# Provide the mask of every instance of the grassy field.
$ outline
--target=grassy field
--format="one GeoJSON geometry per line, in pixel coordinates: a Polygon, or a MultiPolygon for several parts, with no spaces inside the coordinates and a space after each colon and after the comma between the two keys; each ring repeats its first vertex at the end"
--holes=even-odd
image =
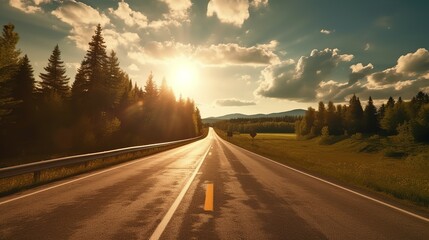
{"type": "MultiPolygon", "coordinates": [[[[327,177],[344,183],[377,191],[420,206],[429,207],[429,147],[425,145],[405,145],[386,138],[374,137],[367,138],[355,137],[344,138],[333,144],[328,145],[320,144],[320,138],[315,138],[308,140],[297,140],[295,134],[257,134],[253,142],[249,134],[238,134],[227,140],[237,145],[277,161],[308,172],[327,177]],[[408,153],[407,157],[402,153],[408,153]],[[392,155],[397,158],[388,157],[392,155]]],[[[227,139],[224,132],[216,130],[222,138],[227,139]]]]}

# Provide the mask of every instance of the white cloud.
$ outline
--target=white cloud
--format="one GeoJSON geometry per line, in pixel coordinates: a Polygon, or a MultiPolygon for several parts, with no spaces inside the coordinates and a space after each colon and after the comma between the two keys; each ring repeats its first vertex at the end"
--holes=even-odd
{"type": "Polygon", "coordinates": [[[77,70],[80,66],[80,63],[76,62],[71,62],[73,63],[65,63],[66,68],[77,70]]]}
{"type": "Polygon", "coordinates": [[[364,67],[362,63],[357,63],[359,64],[351,65],[350,68],[352,71],[349,76],[349,84],[352,84],[365,77],[369,75],[373,69],[374,68],[372,64],[370,63],[365,66],[364,67]]]}
{"type": "Polygon", "coordinates": [[[328,35],[336,31],[334,30],[330,30],[322,29],[321,28],[320,33],[328,35]]]}
{"type": "Polygon", "coordinates": [[[208,47],[198,47],[195,53],[196,58],[202,63],[206,65],[213,66],[239,65],[258,66],[262,66],[271,64],[275,64],[280,62],[279,58],[272,50],[274,46],[274,42],[269,43],[271,44],[252,46],[254,47],[244,47],[234,43],[212,45],[208,47]]]}
{"type": "Polygon", "coordinates": [[[339,86],[339,84],[333,84],[328,78],[338,65],[342,62],[348,62],[353,59],[353,55],[345,54],[339,54],[339,49],[326,49],[321,51],[314,49],[309,56],[302,56],[297,63],[292,59],[273,65],[268,66],[261,72],[262,80],[258,88],[255,92],[258,95],[266,97],[288,99],[298,101],[314,101],[318,95],[317,89],[321,87],[326,87],[339,86]]]}
{"type": "Polygon", "coordinates": [[[236,106],[248,106],[255,105],[257,104],[253,101],[241,100],[235,98],[231,98],[229,99],[219,99],[215,101],[215,104],[219,106],[227,107],[236,106]]]}
{"type": "Polygon", "coordinates": [[[48,3],[52,1],[50,0],[9,0],[9,5],[26,13],[31,13],[42,12],[42,8],[39,6],[42,4],[48,3]]]}
{"type": "Polygon", "coordinates": [[[162,15],[162,18],[149,22],[148,27],[157,30],[170,26],[179,27],[183,25],[183,23],[190,23],[189,14],[189,10],[193,3],[189,0],[157,0],[164,3],[165,3],[169,9],[168,13],[162,15]]]}
{"type": "Polygon", "coordinates": [[[255,8],[266,7],[268,4],[268,0],[254,0],[250,2],[250,5],[255,8]]]}
{"type": "Polygon", "coordinates": [[[262,44],[251,47],[244,47],[234,43],[221,44],[206,46],[195,46],[172,41],[168,41],[162,42],[152,41],[141,47],[139,47],[128,53],[129,57],[143,63],[152,62],[161,63],[165,63],[169,61],[179,59],[185,57],[191,57],[194,61],[207,66],[217,66],[221,67],[234,65],[241,66],[251,66],[255,67],[260,66],[264,66],[280,62],[279,58],[273,51],[277,43],[274,40],[267,44],[262,44]]]}
{"type": "Polygon", "coordinates": [[[371,74],[374,67],[371,63],[365,66],[359,63],[351,66],[352,73],[348,84],[340,84],[337,82],[333,82],[322,84],[318,90],[318,95],[326,99],[343,101],[348,98],[353,94],[359,94],[360,98],[367,99],[370,95],[374,99],[385,99],[391,96],[396,98],[400,96],[406,99],[412,97],[419,91],[428,89],[429,83],[429,55],[427,50],[423,48],[413,53],[409,53],[398,58],[397,63],[395,66],[371,74]],[[360,75],[353,80],[353,74],[360,75]]]}
{"type": "Polygon", "coordinates": [[[369,50],[371,46],[370,43],[366,43],[364,49],[366,51],[368,51],[369,50]]]}
{"type": "Polygon", "coordinates": [[[128,68],[129,70],[134,71],[139,71],[140,70],[138,66],[133,63],[134,64],[129,65],[128,68]]]}
{"type": "Polygon", "coordinates": [[[184,44],[172,41],[168,41],[162,42],[153,41],[148,43],[143,47],[139,47],[134,50],[129,52],[128,55],[131,58],[138,61],[143,64],[148,63],[161,63],[168,64],[169,60],[170,62],[183,57],[192,55],[194,47],[189,44],[184,44]]]}
{"type": "Polygon", "coordinates": [[[109,12],[113,14],[117,17],[124,21],[125,24],[132,27],[133,26],[137,26],[140,28],[144,28],[148,26],[148,20],[146,16],[140,12],[136,11],[133,11],[130,7],[128,3],[124,2],[118,2],[118,7],[115,11],[113,8],[109,8],[109,12]]]}
{"type": "Polygon", "coordinates": [[[72,27],[71,34],[68,38],[74,41],[79,48],[83,49],[87,49],[87,44],[90,40],[94,32],[94,27],[98,24],[104,26],[110,23],[110,19],[104,14],[99,12],[95,9],[83,3],[72,0],[65,2],[59,7],[51,13],[63,22],[66,23],[72,27]]]}
{"type": "Polygon", "coordinates": [[[170,16],[167,18],[180,19],[178,20],[188,19],[188,13],[189,9],[192,5],[191,1],[189,0],[159,0],[162,2],[166,3],[170,10],[170,16]]]}
{"type": "Polygon", "coordinates": [[[424,48],[420,48],[414,53],[409,53],[404,56],[402,56],[398,59],[396,68],[397,72],[401,73],[410,74],[415,76],[420,74],[424,74],[428,72],[429,72],[429,51],[424,48]]]}
{"type": "Polygon", "coordinates": [[[238,27],[242,26],[245,20],[249,19],[249,4],[248,0],[210,0],[208,4],[207,11],[207,16],[211,17],[212,16],[216,15],[219,20],[224,23],[232,24],[238,27]]]}
{"type": "Polygon", "coordinates": [[[116,49],[119,45],[127,47],[132,46],[140,41],[140,37],[137,33],[127,32],[119,33],[112,29],[103,29],[103,34],[107,47],[111,49],[116,49]]]}

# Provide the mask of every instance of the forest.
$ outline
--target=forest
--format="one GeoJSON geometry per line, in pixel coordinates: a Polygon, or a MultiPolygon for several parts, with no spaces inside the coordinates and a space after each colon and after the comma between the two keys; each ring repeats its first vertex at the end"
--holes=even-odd
{"type": "Polygon", "coordinates": [[[6,24],[0,38],[0,148],[1,158],[17,158],[33,156],[59,156],[136,145],[190,138],[201,134],[202,125],[199,111],[192,99],[177,99],[166,80],[158,87],[152,74],[148,75],[145,87],[139,87],[120,66],[118,58],[113,50],[109,52],[106,48],[101,26],[97,26],[73,82],[66,74],[65,64],[61,57],[61,52],[58,45],[54,47],[43,72],[39,74],[40,80],[36,80],[30,59],[17,48],[19,37],[12,24],[6,24]]]}
{"type": "Polygon", "coordinates": [[[388,136],[395,135],[399,135],[412,142],[429,142],[429,97],[427,93],[419,92],[409,101],[405,103],[400,96],[396,101],[391,97],[378,108],[374,104],[371,96],[363,109],[360,99],[355,95],[352,96],[348,105],[342,104],[335,105],[331,100],[327,105],[321,101],[319,102],[317,110],[311,107],[307,110],[305,116],[301,117],[263,118],[251,119],[235,119],[220,121],[214,124],[215,127],[227,132],[249,133],[253,131],[260,133],[291,133],[295,132],[299,138],[309,139],[318,136],[326,137],[330,136],[349,135],[357,134],[388,136]]]}
{"type": "Polygon", "coordinates": [[[400,96],[396,101],[391,97],[377,109],[370,96],[365,108],[363,108],[359,98],[354,95],[351,98],[348,105],[340,105],[335,106],[333,102],[329,102],[326,107],[323,102],[319,102],[318,110],[309,107],[303,119],[295,123],[295,130],[298,136],[303,136],[309,138],[316,136],[345,135],[360,134],[389,136],[394,135],[400,135],[410,141],[425,142],[429,142],[429,97],[427,93],[419,92],[409,101],[405,103],[400,96]]]}
{"type": "Polygon", "coordinates": [[[231,132],[248,133],[252,132],[265,133],[294,133],[295,129],[295,122],[300,120],[303,118],[299,116],[283,116],[285,117],[269,118],[255,118],[251,119],[243,118],[233,119],[220,121],[213,124],[214,127],[222,130],[226,132],[231,132]]]}

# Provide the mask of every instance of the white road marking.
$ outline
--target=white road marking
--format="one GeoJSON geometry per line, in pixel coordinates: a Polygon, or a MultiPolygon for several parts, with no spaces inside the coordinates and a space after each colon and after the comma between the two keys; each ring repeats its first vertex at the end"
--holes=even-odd
{"type": "Polygon", "coordinates": [[[395,206],[365,195],[344,187],[328,181],[312,175],[296,169],[280,163],[268,158],[255,153],[241,147],[228,142],[219,137],[217,138],[224,142],[231,145],[241,149],[249,153],[262,158],[273,163],[291,170],[309,177],[325,183],[335,187],[354,194],[366,199],[373,201],[380,204],[398,211],[408,215],[419,219],[424,221],[429,222],[429,218],[424,217],[408,211],[395,206]]]}
{"type": "Polygon", "coordinates": [[[210,147],[209,147],[192,174],[178,196],[173,203],[170,208],[157,227],[150,238],[150,240],[156,240],[160,238],[170,220],[177,209],[183,198],[190,186],[198,172],[201,166],[208,154],[209,153],[210,147]]]}

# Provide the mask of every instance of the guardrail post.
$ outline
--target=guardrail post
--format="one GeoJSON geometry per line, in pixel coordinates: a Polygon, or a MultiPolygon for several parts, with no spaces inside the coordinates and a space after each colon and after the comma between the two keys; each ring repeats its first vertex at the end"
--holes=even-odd
{"type": "Polygon", "coordinates": [[[34,183],[36,183],[40,181],[40,179],[41,171],[35,171],[33,174],[33,179],[34,183]]]}

